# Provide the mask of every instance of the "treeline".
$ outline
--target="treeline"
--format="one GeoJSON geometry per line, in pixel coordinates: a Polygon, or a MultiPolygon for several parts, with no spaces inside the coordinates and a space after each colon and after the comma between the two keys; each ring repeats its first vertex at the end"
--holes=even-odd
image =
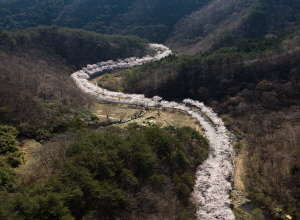
{"type": "Polygon", "coordinates": [[[77,29],[72,29],[55,26],[40,26],[36,28],[30,28],[23,31],[16,31],[10,32],[4,31],[0,31],[0,45],[8,46],[11,48],[16,48],[22,50],[29,48],[38,48],[42,50],[46,49],[63,58],[70,64],[75,66],[79,69],[88,64],[93,64],[102,61],[137,56],[142,56],[146,54],[146,45],[148,41],[134,36],[106,35],[98,34],[94,32],[89,32],[77,29]]]}
{"type": "Polygon", "coordinates": [[[300,52],[298,48],[300,42],[299,31],[286,33],[276,38],[261,39],[257,41],[248,41],[231,48],[224,48],[214,52],[201,54],[194,56],[168,57],[162,60],[131,69],[124,72],[123,83],[125,92],[144,93],[148,96],[159,95],[166,99],[177,99],[190,98],[202,101],[211,106],[220,114],[224,114],[224,119],[229,127],[235,130],[240,143],[236,145],[238,153],[243,153],[248,157],[243,161],[246,172],[243,178],[250,197],[261,206],[278,215],[278,209],[297,218],[300,216],[299,210],[300,206],[298,181],[300,181],[299,162],[296,158],[299,152],[299,134],[300,120],[299,116],[300,84],[300,52]]]}
{"type": "Polygon", "coordinates": [[[165,0],[129,0],[125,1],[119,0],[106,0],[102,1],[92,0],[77,1],[73,0],[58,0],[26,1],[17,0],[11,1],[2,0],[0,3],[0,11],[1,15],[0,22],[0,28],[9,30],[14,29],[23,29],[40,25],[56,25],[74,28],[79,28],[100,33],[106,33],[110,34],[115,33],[119,34],[136,35],[150,40],[156,42],[161,42],[165,41],[171,32],[175,23],[183,16],[192,12],[208,2],[208,0],[196,0],[190,1],[175,0],[171,1],[165,0]]]}
{"type": "MultiPolygon", "coordinates": [[[[189,200],[189,195],[193,188],[194,182],[194,174],[196,167],[206,159],[209,151],[208,141],[196,131],[188,127],[176,128],[170,127],[164,128],[140,126],[136,124],[130,124],[127,128],[109,127],[100,133],[85,131],[78,132],[73,138],[67,135],[59,139],[57,143],[47,144],[44,151],[40,148],[40,152],[44,152],[48,155],[39,155],[37,162],[43,163],[43,168],[48,170],[48,177],[43,184],[17,184],[9,187],[2,180],[0,191],[0,219],[84,219],[88,218],[105,219],[114,219],[118,217],[125,219],[132,219],[134,215],[139,216],[154,213],[159,217],[172,219],[182,216],[178,219],[194,218],[194,209],[189,200]],[[176,200],[176,208],[168,213],[161,204],[168,204],[170,198],[176,200]],[[72,142],[68,147],[63,144],[67,139],[72,142]],[[53,153],[60,147],[60,154],[53,153]]],[[[15,177],[16,182],[22,182],[15,177]]],[[[2,174],[5,173],[1,167],[2,174]]],[[[1,179],[6,177],[1,175],[1,179]]],[[[38,171],[35,175],[39,175],[38,171]]]]}
{"type": "Polygon", "coordinates": [[[77,117],[81,118],[90,117],[94,118],[87,107],[92,106],[92,101],[79,90],[69,76],[74,71],[85,66],[89,63],[94,63],[108,59],[114,59],[126,57],[144,55],[146,51],[146,42],[136,37],[106,36],[94,33],[53,26],[50,27],[43,26],[22,31],[16,31],[12,32],[4,31],[0,31],[0,51],[1,49],[0,69],[1,73],[0,78],[0,119],[2,123],[10,124],[16,126],[21,135],[36,138],[40,140],[49,138],[55,133],[63,132],[73,127],[73,122],[77,117]]]}

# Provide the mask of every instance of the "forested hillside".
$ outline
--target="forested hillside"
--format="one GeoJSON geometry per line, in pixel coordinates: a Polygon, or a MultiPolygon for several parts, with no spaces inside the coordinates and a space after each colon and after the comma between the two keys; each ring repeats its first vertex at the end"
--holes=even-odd
{"type": "Polygon", "coordinates": [[[106,0],[102,1],[94,0],[51,0],[31,1],[15,0],[11,1],[1,0],[0,3],[0,18],[0,28],[7,29],[22,29],[42,25],[55,25],[76,28],[104,33],[113,34],[113,33],[131,35],[137,35],[155,42],[164,42],[168,37],[172,30],[175,23],[184,16],[196,10],[210,0],[175,0],[171,1],[167,0],[106,0]]]}
{"type": "Polygon", "coordinates": [[[0,118],[2,123],[7,123],[12,124],[17,127],[22,135],[41,139],[49,137],[53,133],[59,132],[67,130],[70,126],[76,115],[83,114],[85,108],[92,105],[91,101],[77,89],[69,74],[76,70],[85,66],[89,63],[95,63],[103,60],[116,59],[125,57],[145,55],[146,51],[146,41],[140,39],[136,37],[102,35],[91,32],[87,32],[80,30],[73,30],[65,28],[59,28],[55,26],[50,27],[40,26],[41,27],[20,31],[9,32],[5,31],[0,31],[0,43],[1,53],[0,68],[1,72],[0,79],[0,89],[1,99],[0,118]]]}
{"type": "Polygon", "coordinates": [[[149,52],[146,45],[149,41],[167,44],[176,54],[161,60],[105,76],[107,88],[120,88],[123,92],[144,94],[149,97],[159,95],[168,100],[190,98],[204,102],[220,114],[227,126],[236,136],[234,147],[237,154],[235,186],[240,193],[251,199],[253,204],[280,219],[285,219],[287,214],[294,219],[300,219],[300,138],[300,2],[295,0],[104,0],[0,0],[0,219],[118,219],[128,219],[141,218],[194,219],[195,208],[188,199],[194,183],[193,175],[197,166],[208,156],[208,144],[206,139],[190,128],[175,128],[142,127],[136,124],[123,128],[109,128],[107,123],[100,123],[91,109],[96,101],[81,92],[70,78],[71,73],[87,65],[101,61],[134,56],[143,56],[149,52]],[[26,145],[28,139],[34,142],[37,150],[32,152],[26,145]],[[34,157],[36,161],[28,163],[34,157]]]}
{"type": "Polygon", "coordinates": [[[165,42],[179,53],[195,54],[200,51],[207,51],[234,44],[241,41],[267,35],[271,36],[279,34],[283,30],[294,28],[299,25],[300,11],[300,2],[292,0],[287,1],[281,0],[247,0],[243,1],[235,0],[226,1],[212,0],[172,0],[130,0],[126,1],[116,0],[111,1],[81,0],[50,0],[32,1],[14,0],[10,1],[0,0],[0,29],[23,29],[40,25],[55,25],[92,31],[100,33],[134,35],[159,43],[165,42]]]}
{"type": "MultiPolygon", "coordinates": [[[[194,173],[196,168],[208,155],[208,141],[194,130],[188,127],[176,129],[171,127],[166,128],[150,127],[144,127],[133,123],[125,129],[110,127],[99,132],[85,131],[61,135],[36,151],[37,164],[40,164],[40,170],[32,175],[31,178],[20,172],[17,179],[12,169],[1,161],[0,178],[0,217],[7,220],[26,219],[41,219],[45,220],[62,219],[68,220],[75,219],[132,219],[136,217],[151,216],[159,218],[184,219],[193,219],[195,214],[194,207],[189,203],[188,196],[194,185],[194,173]],[[48,170],[48,178],[41,181],[38,177],[44,170],[48,170]],[[168,211],[163,207],[169,206],[168,211]],[[39,184],[35,183],[38,178],[39,184]],[[174,201],[171,205],[169,200],[174,201]]],[[[11,135],[11,142],[16,134],[0,125],[0,132],[5,131],[11,135]]]]}
{"type": "Polygon", "coordinates": [[[300,218],[299,182],[300,180],[298,155],[299,157],[300,99],[300,71],[299,67],[300,47],[300,31],[292,31],[273,38],[247,41],[236,46],[194,56],[171,56],[155,63],[150,63],[124,72],[123,81],[124,92],[133,92],[144,93],[149,96],[156,94],[168,99],[181,99],[187,97],[206,102],[221,114],[229,127],[234,130],[237,137],[237,142],[235,146],[239,158],[243,158],[241,178],[245,186],[237,186],[258,204],[279,217],[282,212],[288,213],[296,219],[300,218]]]}
{"type": "Polygon", "coordinates": [[[163,218],[195,218],[194,206],[188,199],[193,187],[195,168],[208,157],[208,141],[196,131],[188,127],[174,128],[144,127],[134,124],[122,129],[115,127],[103,128],[108,124],[99,122],[91,110],[96,101],[82,93],[71,79],[70,74],[89,63],[135,56],[143,56],[151,51],[146,47],[147,41],[136,37],[113,35],[103,35],[76,29],[61,28],[56,26],[38,26],[40,27],[17,31],[0,31],[0,149],[0,219],[82,219],[86,218],[101,219],[113,219],[121,216],[131,219],[137,216],[154,215],[163,218]],[[174,205],[167,211],[161,207],[168,205],[171,199],[174,205]],[[34,149],[29,149],[30,142],[34,143],[34,149]]]}
{"type": "Polygon", "coordinates": [[[210,3],[201,9],[180,20],[175,26],[173,34],[168,40],[168,44],[177,49],[179,53],[195,54],[200,51],[204,52],[220,48],[220,47],[229,46],[248,39],[253,39],[265,36],[270,37],[275,35],[279,35],[282,31],[295,28],[299,26],[300,12],[300,2],[292,0],[288,1],[282,0],[248,0],[242,1],[238,0],[220,1],[215,0],[210,3]]]}

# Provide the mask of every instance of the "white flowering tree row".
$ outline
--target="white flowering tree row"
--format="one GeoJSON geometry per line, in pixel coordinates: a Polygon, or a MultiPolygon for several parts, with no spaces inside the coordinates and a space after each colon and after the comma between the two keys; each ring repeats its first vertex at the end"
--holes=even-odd
{"type": "Polygon", "coordinates": [[[201,125],[205,130],[205,135],[210,142],[210,146],[211,152],[209,157],[203,164],[198,167],[196,175],[196,182],[192,198],[198,207],[197,214],[197,218],[203,220],[211,220],[216,219],[229,220],[233,220],[234,216],[230,207],[230,200],[229,195],[232,188],[232,178],[234,171],[234,154],[230,140],[230,135],[223,122],[211,108],[207,107],[202,103],[189,99],[183,100],[183,103],[171,102],[163,100],[158,95],[151,98],[147,98],[143,95],[139,94],[126,94],[107,90],[99,87],[90,82],[88,79],[96,74],[98,75],[107,71],[116,69],[127,68],[132,66],[139,65],[154,60],[158,60],[171,54],[171,51],[165,46],[157,44],[151,44],[149,45],[158,52],[152,57],[148,56],[141,58],[137,58],[133,57],[115,61],[109,61],[98,63],[93,65],[89,65],[85,68],[72,74],[72,77],[80,89],[98,99],[112,102],[141,105],[146,106],[156,106],[179,109],[185,111],[198,120],[201,125]]]}
{"type": "Polygon", "coordinates": [[[234,215],[230,207],[230,199],[229,194],[232,189],[232,179],[234,172],[234,156],[235,156],[230,139],[230,135],[223,122],[211,108],[207,107],[202,103],[189,99],[185,99],[184,103],[197,107],[201,112],[194,110],[189,110],[189,113],[199,121],[205,130],[205,134],[210,142],[211,153],[209,157],[202,165],[198,167],[196,175],[196,183],[194,187],[193,198],[198,206],[197,216],[199,220],[221,219],[228,220],[234,219],[234,215]],[[202,111],[214,123],[212,124],[201,115],[202,111]]]}

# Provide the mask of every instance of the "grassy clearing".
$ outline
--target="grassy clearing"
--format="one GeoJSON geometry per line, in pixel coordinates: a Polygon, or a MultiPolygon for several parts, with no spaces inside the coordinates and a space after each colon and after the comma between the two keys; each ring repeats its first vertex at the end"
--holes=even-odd
{"type": "Polygon", "coordinates": [[[32,159],[32,155],[31,154],[32,150],[33,150],[41,146],[41,144],[35,140],[33,139],[26,139],[21,141],[21,146],[20,150],[22,151],[24,160],[27,161],[30,159],[32,159]]]}
{"type": "Polygon", "coordinates": [[[115,91],[122,92],[123,92],[122,83],[122,77],[123,79],[125,72],[126,74],[126,70],[113,70],[115,71],[108,72],[100,76],[96,77],[91,80],[91,82],[96,83],[98,83],[100,87],[115,91]]]}
{"type": "MultiPolygon", "coordinates": [[[[188,114],[183,111],[175,109],[149,107],[145,112],[145,109],[139,106],[130,105],[104,102],[100,102],[96,104],[94,112],[101,122],[108,121],[108,117],[110,121],[120,121],[121,118],[123,121],[134,118],[138,115],[142,114],[143,116],[136,119],[132,121],[140,124],[145,124],[149,125],[149,121],[153,120],[152,124],[154,124],[160,127],[171,125],[176,127],[189,126],[197,130],[203,135],[203,131],[199,125],[199,123],[188,114]]],[[[117,71],[108,72],[101,76],[93,78],[92,81],[94,83],[98,82],[101,87],[116,91],[122,92],[122,88],[121,83],[123,76],[126,74],[126,70],[115,70],[117,71]]],[[[122,127],[127,125],[123,124],[122,127]]]]}
{"type": "MultiPolygon", "coordinates": [[[[124,120],[132,119],[139,115],[144,115],[135,119],[130,122],[131,123],[135,122],[139,124],[145,124],[149,126],[155,125],[161,127],[168,126],[170,125],[176,127],[189,126],[193,128],[199,132],[203,135],[203,131],[200,126],[197,120],[193,118],[187,113],[183,111],[175,109],[165,108],[160,108],[150,107],[146,109],[142,107],[133,105],[122,104],[114,103],[100,102],[95,105],[94,110],[95,115],[99,118],[99,120],[103,122],[108,120],[107,118],[108,116],[110,121],[120,121],[120,119],[124,120]]],[[[127,126],[127,123],[118,125],[122,127],[127,126]]]]}

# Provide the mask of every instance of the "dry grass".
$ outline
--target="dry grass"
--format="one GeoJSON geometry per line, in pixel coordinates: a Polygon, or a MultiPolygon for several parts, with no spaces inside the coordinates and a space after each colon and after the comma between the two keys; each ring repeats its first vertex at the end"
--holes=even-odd
{"type": "Polygon", "coordinates": [[[41,144],[33,139],[26,139],[21,141],[21,150],[24,156],[24,160],[27,161],[32,158],[31,154],[32,150],[33,150],[41,146],[41,144]]]}
{"type": "MultiPolygon", "coordinates": [[[[203,134],[203,131],[196,119],[192,118],[189,114],[184,111],[179,110],[175,109],[165,108],[161,108],[149,107],[147,110],[139,106],[123,104],[99,102],[94,106],[94,111],[99,120],[103,121],[107,120],[107,115],[109,115],[111,121],[119,121],[121,115],[125,116],[123,119],[123,121],[133,118],[141,113],[143,116],[135,119],[130,122],[131,123],[145,124],[149,126],[149,124],[154,124],[160,127],[168,126],[170,125],[176,127],[189,126],[196,130],[202,134],[203,134]],[[148,122],[152,120],[154,122],[148,122]]],[[[127,126],[127,123],[118,125],[122,127],[127,126]]]]}
{"type": "Polygon", "coordinates": [[[37,148],[41,147],[41,144],[32,139],[26,139],[21,142],[21,150],[24,156],[24,164],[23,164],[15,170],[18,176],[19,176],[21,180],[23,185],[28,185],[32,183],[37,183],[45,180],[46,175],[47,177],[47,172],[43,166],[42,166],[37,159],[33,154],[33,153],[37,148]]]}
{"type": "Polygon", "coordinates": [[[240,154],[236,156],[236,167],[234,179],[234,185],[235,189],[239,192],[240,195],[243,195],[247,197],[248,195],[243,179],[245,175],[245,168],[243,163],[244,161],[244,154],[240,154]]]}
{"type": "Polygon", "coordinates": [[[141,107],[133,105],[123,104],[113,103],[105,102],[99,101],[101,102],[96,103],[94,107],[94,111],[95,115],[99,118],[100,121],[105,121],[107,116],[113,121],[119,121],[120,117],[121,118],[120,114],[123,114],[123,120],[127,120],[133,118],[134,116],[135,115],[139,113],[143,110],[141,107]]]}

